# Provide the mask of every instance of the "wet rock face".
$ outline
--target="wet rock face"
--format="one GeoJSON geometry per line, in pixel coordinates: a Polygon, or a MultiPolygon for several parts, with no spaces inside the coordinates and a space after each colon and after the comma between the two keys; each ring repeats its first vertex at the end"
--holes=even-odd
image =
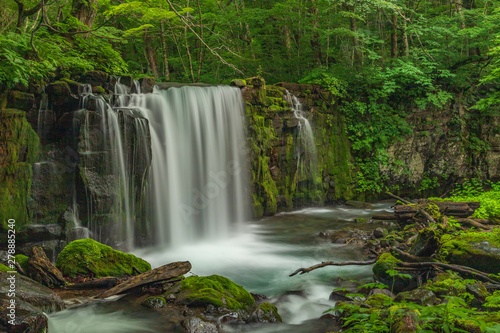
{"type": "Polygon", "coordinates": [[[191,333],[218,333],[219,331],[214,323],[208,322],[198,317],[192,316],[182,322],[183,327],[185,328],[186,332],[191,333]]]}
{"type": "Polygon", "coordinates": [[[152,93],[154,88],[155,83],[155,79],[152,77],[144,77],[146,78],[141,78],[139,81],[142,93],[152,93]]]}
{"type": "MultiPolygon", "coordinates": [[[[80,113],[79,120],[78,147],[79,171],[76,183],[77,202],[80,208],[80,219],[89,221],[93,221],[93,232],[97,235],[102,235],[102,240],[115,246],[115,238],[120,239],[120,226],[115,223],[117,202],[122,199],[117,188],[118,175],[113,163],[119,163],[113,160],[113,143],[110,139],[110,133],[102,129],[103,117],[102,112],[85,110],[80,113]],[[92,215],[88,215],[89,210],[82,207],[92,207],[92,215]]],[[[146,124],[143,128],[149,129],[147,122],[137,110],[123,109],[118,109],[118,122],[122,133],[127,133],[121,137],[126,174],[133,197],[128,198],[130,202],[134,203],[137,210],[134,214],[138,220],[143,221],[145,216],[144,205],[143,189],[148,179],[147,175],[151,162],[151,151],[149,130],[141,137],[136,135],[140,121],[146,124]]],[[[143,235],[143,224],[139,222],[135,224],[136,235],[143,235]]]]}
{"type": "Polygon", "coordinates": [[[64,302],[50,289],[28,278],[15,273],[15,284],[16,294],[15,301],[16,305],[15,320],[15,325],[13,326],[8,322],[10,319],[8,315],[10,312],[7,307],[9,306],[11,298],[8,296],[10,284],[4,283],[11,274],[0,272],[0,278],[2,282],[0,286],[0,330],[11,332],[31,332],[35,333],[42,332],[47,328],[47,318],[44,313],[49,313],[62,310],[65,308],[64,302]]]}

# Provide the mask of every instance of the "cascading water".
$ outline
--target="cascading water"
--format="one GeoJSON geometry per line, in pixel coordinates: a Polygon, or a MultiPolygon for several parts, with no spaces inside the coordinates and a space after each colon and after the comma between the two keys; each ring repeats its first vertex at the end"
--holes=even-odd
{"type": "Polygon", "coordinates": [[[301,183],[307,182],[307,189],[310,191],[316,189],[316,177],[318,172],[317,167],[317,155],[313,131],[310,123],[306,117],[303,110],[303,106],[300,102],[297,97],[292,94],[287,90],[285,90],[285,99],[291,106],[295,117],[298,121],[297,148],[296,147],[297,165],[297,184],[300,191],[301,183]]]}
{"type": "MultiPolygon", "coordinates": [[[[118,243],[125,242],[124,246],[129,248],[134,245],[133,233],[134,223],[133,200],[133,189],[130,185],[130,169],[126,159],[127,157],[123,146],[127,136],[120,125],[119,114],[106,102],[102,96],[96,96],[92,94],[90,85],[84,85],[81,97],[81,108],[84,113],[84,126],[80,140],[81,154],[89,156],[99,154],[103,156],[105,169],[98,172],[110,173],[116,194],[116,199],[113,203],[114,223],[115,225],[110,232],[103,236],[99,227],[93,219],[93,215],[92,206],[93,198],[87,198],[88,208],[88,225],[94,237],[101,241],[118,243]],[[100,136],[103,141],[102,144],[103,151],[94,151],[95,143],[92,142],[91,134],[95,135],[90,128],[90,113],[84,110],[89,108],[89,104],[92,104],[92,108],[101,118],[101,131],[100,136]]],[[[100,184],[92,184],[92,177],[88,176],[97,171],[90,169],[94,166],[84,162],[82,166],[89,186],[103,186],[100,184]]],[[[93,161],[90,157],[88,161],[93,161]]]]}
{"type": "Polygon", "coordinates": [[[247,173],[246,168],[247,161],[243,126],[244,106],[240,91],[235,88],[221,86],[215,87],[186,87],[172,88],[145,95],[133,95],[129,107],[139,107],[150,123],[152,152],[153,152],[149,193],[150,217],[154,226],[154,243],[173,246],[201,238],[212,238],[226,234],[231,223],[242,222],[246,216],[247,199],[245,193],[247,173]]]}

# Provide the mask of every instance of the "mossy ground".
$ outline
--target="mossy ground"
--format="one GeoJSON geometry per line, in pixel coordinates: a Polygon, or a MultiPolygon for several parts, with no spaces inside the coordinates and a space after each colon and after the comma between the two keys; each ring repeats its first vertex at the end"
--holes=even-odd
{"type": "Polygon", "coordinates": [[[113,276],[118,277],[135,274],[133,267],[135,267],[142,272],[151,270],[150,264],[134,255],[121,252],[91,239],[83,239],[74,241],[67,245],[59,255],[56,262],[56,266],[60,269],[64,276],[73,277],[77,275],[90,275],[94,277],[100,277],[113,276]]]}
{"type": "Polygon", "coordinates": [[[246,309],[256,303],[251,294],[242,287],[236,284],[227,278],[215,274],[210,276],[202,277],[192,276],[185,279],[181,282],[180,296],[179,299],[186,304],[193,306],[206,306],[211,304],[217,307],[224,307],[233,310],[246,309]]]}

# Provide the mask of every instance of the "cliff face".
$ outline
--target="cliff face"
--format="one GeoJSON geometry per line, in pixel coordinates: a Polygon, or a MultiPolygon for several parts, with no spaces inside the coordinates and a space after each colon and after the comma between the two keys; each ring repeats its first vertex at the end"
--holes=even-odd
{"type": "Polygon", "coordinates": [[[252,190],[255,216],[270,215],[297,207],[308,205],[316,205],[341,199],[350,199],[356,196],[354,191],[355,183],[352,173],[353,163],[344,118],[336,112],[331,94],[320,90],[312,86],[282,83],[274,86],[265,85],[263,79],[253,78],[244,82],[240,80],[233,81],[233,85],[240,85],[246,103],[248,130],[247,135],[250,149],[252,190]],[[304,117],[313,125],[316,153],[315,162],[304,167],[304,160],[314,156],[308,156],[300,146],[301,124],[291,108],[291,104],[284,98],[287,90],[300,99],[303,105],[304,117]]]}
{"type": "Polygon", "coordinates": [[[331,94],[315,86],[283,83],[274,86],[266,85],[261,78],[252,78],[245,81],[235,80],[232,84],[241,88],[247,105],[248,136],[251,149],[252,190],[254,202],[254,211],[256,216],[268,215],[295,207],[350,199],[371,200],[384,197],[383,188],[402,195],[418,196],[441,195],[454,187],[457,182],[470,178],[495,181],[500,181],[500,117],[464,120],[464,106],[460,103],[452,104],[440,111],[415,109],[408,112],[409,116],[405,120],[411,128],[412,134],[389,142],[383,152],[384,160],[375,164],[374,170],[367,171],[377,175],[380,191],[364,191],[365,172],[361,171],[357,162],[360,158],[352,148],[350,138],[354,133],[348,133],[346,117],[331,94]],[[298,134],[297,123],[290,105],[284,98],[285,88],[297,96],[304,106],[306,116],[313,125],[317,157],[317,172],[301,174],[297,168],[299,157],[296,152],[298,134]]]}

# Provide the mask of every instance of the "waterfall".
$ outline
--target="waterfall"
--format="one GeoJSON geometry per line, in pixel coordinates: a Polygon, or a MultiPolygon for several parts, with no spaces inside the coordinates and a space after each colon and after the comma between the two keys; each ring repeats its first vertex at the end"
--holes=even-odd
{"type": "Polygon", "coordinates": [[[297,168],[296,175],[298,190],[307,190],[310,199],[317,200],[315,193],[313,193],[318,187],[316,177],[318,176],[317,159],[317,155],[313,131],[310,122],[305,116],[303,109],[303,106],[296,96],[295,96],[285,89],[285,100],[290,104],[295,117],[298,121],[298,127],[296,152],[297,164],[297,168]],[[307,183],[304,185],[300,183],[307,183]]]}
{"type": "Polygon", "coordinates": [[[129,107],[139,107],[150,123],[152,152],[153,152],[149,193],[150,214],[154,227],[154,243],[174,246],[197,239],[221,237],[227,233],[231,224],[243,221],[247,213],[247,198],[245,192],[247,185],[247,164],[244,131],[244,104],[239,89],[224,86],[210,87],[186,87],[172,88],[145,95],[134,94],[129,107]]]}
{"type": "MultiPolygon", "coordinates": [[[[102,170],[96,170],[91,158],[85,158],[94,154],[103,154],[116,194],[111,211],[114,227],[101,227],[102,221],[97,219],[97,198],[87,198],[87,223],[94,239],[126,248],[149,245],[174,246],[199,239],[222,237],[227,234],[231,225],[243,221],[247,216],[247,162],[244,132],[244,103],[239,89],[225,86],[171,88],[167,90],[157,90],[150,94],[141,94],[139,82],[133,81],[130,88],[118,80],[114,88],[114,94],[110,105],[100,96],[92,95],[90,86],[84,86],[81,95],[81,109],[90,109],[99,114],[102,140],[99,144],[93,143],[91,111],[84,111],[81,115],[80,154],[85,157],[80,166],[87,179],[86,188],[101,186],[94,184],[93,175],[97,172],[107,174],[102,170]],[[135,205],[137,201],[144,202],[140,208],[135,205]]],[[[99,188],[91,196],[107,190],[99,188]]],[[[105,176],[100,175],[99,181],[106,180],[105,176]]]]}

